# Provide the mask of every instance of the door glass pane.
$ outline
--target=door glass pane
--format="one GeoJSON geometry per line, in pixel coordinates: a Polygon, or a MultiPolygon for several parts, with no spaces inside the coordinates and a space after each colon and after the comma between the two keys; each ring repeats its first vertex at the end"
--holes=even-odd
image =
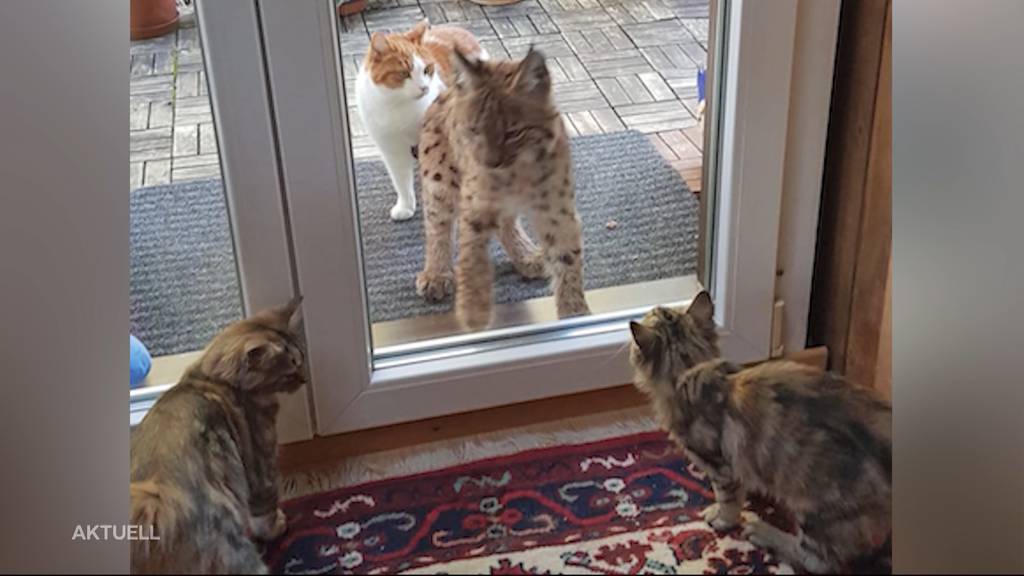
{"type": "Polygon", "coordinates": [[[160,36],[131,41],[130,206],[130,329],[132,337],[133,398],[145,395],[149,389],[172,383],[218,330],[242,316],[242,303],[212,114],[198,31],[191,7],[180,2],[178,27],[160,36]],[[144,374],[144,380],[133,382],[144,374]]]}
{"type": "Polygon", "coordinates": [[[681,301],[695,294],[703,249],[701,196],[705,195],[705,86],[715,74],[706,74],[713,26],[710,0],[521,0],[509,2],[357,0],[336,5],[369,313],[376,360],[431,347],[589,323],[637,313],[642,307],[681,301]],[[558,276],[563,292],[556,297],[550,276],[558,276]],[[451,57],[455,45],[467,58],[451,57]],[[544,57],[527,57],[531,47],[544,57]],[[586,306],[574,287],[581,284],[586,306]]]}

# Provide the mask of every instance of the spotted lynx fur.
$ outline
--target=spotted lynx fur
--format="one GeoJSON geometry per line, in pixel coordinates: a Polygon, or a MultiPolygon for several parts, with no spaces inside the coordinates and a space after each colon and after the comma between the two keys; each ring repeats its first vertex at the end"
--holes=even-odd
{"type": "Polygon", "coordinates": [[[419,295],[436,302],[455,292],[455,311],[460,324],[471,331],[486,328],[492,320],[493,269],[487,248],[492,235],[496,235],[518,272],[527,279],[550,275],[559,318],[590,313],[584,296],[581,225],[576,211],[574,185],[568,137],[561,118],[553,103],[550,78],[542,53],[532,50],[520,61],[472,61],[457,50],[454,55],[457,72],[455,86],[440,95],[426,112],[418,146],[422,174],[426,253],[424,268],[415,281],[419,295]],[[540,248],[525,234],[518,217],[527,215],[539,239],[540,248]],[[458,258],[453,270],[452,227],[457,224],[459,246],[458,258]]]}

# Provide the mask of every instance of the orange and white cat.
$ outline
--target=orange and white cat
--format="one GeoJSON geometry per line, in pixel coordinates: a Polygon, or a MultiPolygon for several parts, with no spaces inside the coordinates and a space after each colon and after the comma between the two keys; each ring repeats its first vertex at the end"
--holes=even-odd
{"type": "Polygon", "coordinates": [[[416,211],[414,175],[419,126],[427,108],[453,79],[452,52],[456,47],[464,54],[486,60],[487,55],[472,34],[455,26],[431,27],[423,20],[408,32],[387,34],[376,32],[372,35],[369,49],[359,70],[356,81],[356,95],[357,107],[364,127],[380,151],[397,194],[397,201],[391,210],[391,218],[396,221],[410,219],[416,211]]]}

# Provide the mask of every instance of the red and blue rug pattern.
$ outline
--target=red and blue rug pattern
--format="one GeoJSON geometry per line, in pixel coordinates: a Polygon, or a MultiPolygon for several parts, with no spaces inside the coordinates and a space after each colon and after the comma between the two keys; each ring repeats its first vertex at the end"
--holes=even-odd
{"type": "MultiPolygon", "coordinates": [[[[391,479],[317,494],[283,503],[290,529],[279,540],[268,544],[265,557],[272,572],[285,574],[466,573],[505,574],[586,573],[604,574],[673,574],[682,572],[712,574],[775,573],[792,572],[789,566],[778,564],[769,554],[750,545],[737,532],[715,533],[698,514],[714,500],[711,488],[702,474],[684,458],[663,433],[648,433],[587,444],[535,450],[408,477],[391,479]]],[[[783,527],[790,523],[768,503],[755,503],[750,512],[783,527]]]]}

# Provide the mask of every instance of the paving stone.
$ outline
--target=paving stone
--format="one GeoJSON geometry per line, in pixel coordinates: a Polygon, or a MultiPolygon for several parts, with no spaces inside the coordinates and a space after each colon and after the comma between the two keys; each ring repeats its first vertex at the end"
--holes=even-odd
{"type": "Polygon", "coordinates": [[[666,45],[679,43],[687,38],[693,39],[690,33],[677,19],[633,24],[623,24],[622,28],[636,46],[641,47],[666,45]]]}
{"type": "Polygon", "coordinates": [[[660,133],[652,133],[648,135],[648,139],[651,143],[658,151],[663,158],[671,162],[672,161],[678,160],[678,156],[674,152],[660,137],[660,133]]]}
{"type": "Polygon", "coordinates": [[[662,0],[667,7],[671,10],[676,17],[683,18],[709,18],[709,4],[708,0],[662,0]]]}
{"type": "Polygon", "coordinates": [[[175,125],[174,130],[173,157],[195,156],[199,154],[199,125],[194,124],[188,125],[175,125]]]}
{"type": "Polygon", "coordinates": [[[602,28],[602,32],[616,50],[626,50],[636,48],[633,43],[621,28],[619,25],[602,28]]]}
{"type": "Polygon", "coordinates": [[[197,96],[189,98],[179,98],[176,100],[175,119],[175,124],[198,124],[206,122],[212,122],[212,117],[210,101],[207,96],[197,96]]]}
{"type": "Polygon", "coordinates": [[[179,27],[177,30],[177,48],[180,50],[194,50],[198,51],[200,48],[200,42],[197,28],[193,27],[179,27]]]}
{"type": "Polygon", "coordinates": [[[500,6],[486,6],[482,8],[488,17],[495,17],[537,14],[542,14],[546,12],[537,0],[523,0],[517,3],[500,6]]]}
{"type": "Polygon", "coordinates": [[[143,186],[149,186],[168,184],[171,180],[171,159],[164,160],[145,161],[143,171],[143,186]]]}
{"type": "Polygon", "coordinates": [[[549,15],[542,13],[530,13],[528,17],[539,34],[558,33],[560,30],[549,15]]]}
{"type": "Polygon", "coordinates": [[[199,96],[199,72],[184,72],[177,75],[175,82],[175,92],[176,98],[187,98],[199,96]]]}
{"type": "Polygon", "coordinates": [[[174,167],[175,169],[182,168],[192,168],[201,166],[216,165],[219,163],[219,158],[217,154],[202,154],[204,155],[199,155],[176,157],[173,159],[174,167]]]}
{"type": "Polygon", "coordinates": [[[567,114],[580,135],[597,134],[603,133],[602,127],[591,114],[591,111],[582,111],[578,112],[571,112],[567,114]]]}
{"type": "Polygon", "coordinates": [[[553,85],[569,82],[568,77],[556,59],[549,59],[547,62],[548,69],[553,85]]]}
{"type": "MultiPolygon", "coordinates": [[[[386,10],[376,10],[363,12],[364,21],[368,32],[404,32],[410,29],[417,23],[426,17],[418,5],[408,7],[398,7],[386,10]]],[[[443,11],[446,6],[442,6],[443,11]]]]}
{"type": "Polygon", "coordinates": [[[614,111],[610,108],[602,108],[589,111],[601,127],[604,133],[609,133],[616,132],[625,130],[625,126],[614,111]]]}
{"type": "Polygon", "coordinates": [[[708,30],[709,20],[705,18],[696,19],[694,18],[684,18],[680,20],[685,27],[686,27],[705,50],[706,50],[708,46],[709,28],[708,30]]]}
{"type": "Polygon", "coordinates": [[[496,33],[499,38],[510,38],[519,36],[519,32],[512,23],[510,17],[495,17],[490,19],[491,24],[496,33]]]}
{"type": "Polygon", "coordinates": [[[655,72],[637,74],[639,79],[647,90],[654,97],[655,101],[672,100],[676,98],[674,92],[664,80],[659,73],[655,72]]]}
{"type": "Polygon", "coordinates": [[[146,53],[152,54],[158,52],[170,52],[175,48],[176,42],[176,38],[175,34],[171,33],[159,37],[141,40],[130,41],[130,53],[132,56],[146,53]]]}
{"type": "Polygon", "coordinates": [[[130,162],[130,190],[137,189],[143,185],[143,172],[144,162],[130,162]]]}
{"type": "Polygon", "coordinates": [[[615,50],[614,47],[601,29],[590,29],[586,30],[581,30],[581,34],[586,38],[592,49],[599,52],[611,52],[615,50]]]}
{"type": "Polygon", "coordinates": [[[636,75],[629,75],[615,78],[628,96],[631,103],[639,103],[652,102],[655,100],[651,95],[636,75]]]}
{"type": "Polygon", "coordinates": [[[553,95],[559,110],[563,112],[576,112],[601,108],[605,108],[609,105],[592,79],[583,81],[561,83],[553,86],[553,95]]]}
{"type": "Polygon", "coordinates": [[[512,58],[522,58],[527,52],[531,45],[542,52],[548,58],[573,55],[572,51],[562,36],[558,34],[547,34],[543,35],[524,36],[502,39],[502,43],[505,47],[512,58]]]}
{"type": "Polygon", "coordinates": [[[178,182],[190,180],[220,178],[221,176],[220,168],[218,164],[203,165],[187,167],[182,167],[174,166],[171,173],[171,182],[178,182]]]}
{"type": "Polygon", "coordinates": [[[491,40],[480,40],[481,47],[485,49],[492,59],[507,59],[512,57],[501,41],[497,39],[491,40]]]}
{"type": "Polygon", "coordinates": [[[134,78],[146,76],[150,76],[153,74],[154,54],[150,53],[145,53],[141,54],[130,56],[130,77],[134,78]]]}
{"type": "Polygon", "coordinates": [[[601,78],[596,80],[597,85],[605,97],[612,106],[616,106],[633,103],[625,89],[621,86],[616,78],[612,77],[610,78],[601,78]]]}
{"type": "Polygon", "coordinates": [[[634,49],[618,51],[611,53],[578,54],[578,57],[593,78],[604,78],[625,76],[652,71],[653,69],[640,52],[634,49]]]}
{"type": "Polygon", "coordinates": [[[530,36],[540,34],[530,19],[529,15],[519,15],[507,17],[511,24],[517,32],[519,36],[530,36]]]}
{"type": "Polygon", "coordinates": [[[367,30],[363,18],[362,12],[340,18],[340,29],[341,33],[358,33],[367,34],[367,30]]]}
{"type": "Polygon", "coordinates": [[[697,150],[703,153],[704,141],[704,133],[699,121],[698,124],[687,128],[683,130],[684,134],[697,150]]]}
{"type": "Polygon", "coordinates": [[[588,9],[581,9],[573,11],[565,11],[553,14],[551,16],[552,21],[564,32],[593,29],[614,25],[614,20],[601,8],[592,8],[588,9]]]}
{"type": "MultiPolygon", "coordinates": [[[[432,25],[437,25],[447,23],[448,21],[444,11],[439,3],[432,3],[428,4],[422,4],[421,8],[425,16],[432,25]]],[[[363,32],[365,33],[365,23],[363,32]]]]}
{"type": "Polygon", "coordinates": [[[149,114],[149,102],[144,100],[138,100],[135,98],[131,98],[130,107],[130,131],[141,130],[148,128],[149,114]]]}
{"type": "Polygon", "coordinates": [[[140,130],[130,132],[130,161],[134,162],[165,159],[170,158],[172,144],[171,127],[140,130]]]}
{"type": "Polygon", "coordinates": [[[173,112],[174,114],[173,104],[169,99],[162,101],[154,101],[150,103],[149,120],[148,128],[158,128],[171,126],[173,122],[173,112]]]}
{"type": "Polygon", "coordinates": [[[658,133],[659,138],[672,150],[676,157],[681,158],[698,158],[702,157],[700,150],[689,140],[682,130],[675,130],[671,131],[658,133]]]}
{"type": "Polygon", "coordinates": [[[216,136],[213,124],[199,124],[199,153],[204,155],[209,154],[217,154],[218,150],[216,136]]]}
{"type": "Polygon", "coordinates": [[[191,49],[179,50],[177,54],[177,64],[176,68],[178,72],[187,72],[198,71],[203,68],[202,53],[197,47],[191,49]]]}
{"type": "Polygon", "coordinates": [[[569,81],[576,81],[589,80],[590,76],[585,68],[576,56],[570,55],[556,58],[557,62],[564,71],[569,81]]]}
{"type": "Polygon", "coordinates": [[[617,3],[613,4],[608,4],[604,6],[605,10],[614,21],[615,23],[620,25],[633,24],[637,23],[637,21],[627,8],[621,4],[617,3]]]}
{"type": "Polygon", "coordinates": [[[571,121],[565,113],[562,113],[561,115],[563,119],[563,124],[566,130],[566,133],[571,137],[580,135],[571,121]]]}
{"type": "Polygon", "coordinates": [[[154,74],[172,74],[174,71],[176,57],[174,51],[162,51],[154,54],[154,60],[152,72],[154,74]]]}
{"type": "Polygon", "coordinates": [[[490,21],[486,18],[474,18],[466,21],[454,23],[453,25],[466,30],[473,34],[479,40],[490,39],[494,39],[498,37],[490,21]]]}
{"type": "Polygon", "coordinates": [[[667,45],[641,48],[641,52],[659,74],[666,79],[685,79],[690,78],[696,81],[697,71],[697,66],[686,54],[679,45],[667,45]]]}

